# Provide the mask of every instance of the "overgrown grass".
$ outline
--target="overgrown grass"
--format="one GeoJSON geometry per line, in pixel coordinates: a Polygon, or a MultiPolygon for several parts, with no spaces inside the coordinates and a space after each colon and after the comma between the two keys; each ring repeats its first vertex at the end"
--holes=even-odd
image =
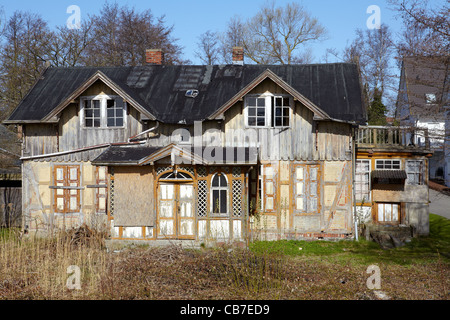
{"type": "Polygon", "coordinates": [[[374,242],[362,239],[358,241],[348,240],[344,240],[335,242],[325,241],[303,241],[293,240],[271,241],[259,241],[251,243],[250,247],[253,252],[279,254],[299,257],[303,257],[311,259],[327,259],[331,262],[360,264],[381,263],[404,265],[423,263],[433,263],[441,260],[448,263],[450,262],[450,220],[434,214],[430,214],[430,236],[415,238],[404,246],[399,248],[385,250],[380,248],[380,246],[374,242]]]}
{"type": "Polygon", "coordinates": [[[430,218],[431,233],[429,237],[415,240],[403,248],[383,250],[376,243],[365,241],[342,241],[338,242],[316,241],[291,241],[255,242],[247,249],[230,247],[204,248],[197,250],[188,250],[175,246],[160,248],[141,246],[125,249],[118,252],[107,252],[104,247],[102,235],[74,232],[64,233],[50,239],[23,239],[17,232],[7,233],[4,229],[0,233],[0,299],[165,299],[241,299],[374,299],[373,293],[366,286],[367,275],[366,268],[373,263],[381,267],[382,290],[394,299],[448,299],[450,284],[450,262],[446,255],[449,248],[449,222],[433,214],[430,218]],[[81,268],[81,290],[69,290],[66,286],[68,265],[75,265],[81,268]]]}

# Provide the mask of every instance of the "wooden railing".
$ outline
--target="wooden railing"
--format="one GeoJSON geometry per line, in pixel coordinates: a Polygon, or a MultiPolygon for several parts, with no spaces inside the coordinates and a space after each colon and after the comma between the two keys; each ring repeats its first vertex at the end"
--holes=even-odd
{"type": "Polygon", "coordinates": [[[395,148],[426,149],[430,149],[430,141],[428,133],[428,129],[424,128],[401,127],[393,126],[360,126],[356,132],[356,142],[358,147],[387,148],[395,148]]]}

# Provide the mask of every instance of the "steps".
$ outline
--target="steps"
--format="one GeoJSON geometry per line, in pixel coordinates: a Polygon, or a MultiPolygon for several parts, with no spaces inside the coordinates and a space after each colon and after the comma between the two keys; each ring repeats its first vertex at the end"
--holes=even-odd
{"type": "Polygon", "coordinates": [[[410,241],[413,236],[413,232],[412,227],[400,225],[401,226],[377,225],[371,225],[365,225],[365,235],[367,240],[375,241],[384,249],[394,248],[403,246],[410,241]]]}

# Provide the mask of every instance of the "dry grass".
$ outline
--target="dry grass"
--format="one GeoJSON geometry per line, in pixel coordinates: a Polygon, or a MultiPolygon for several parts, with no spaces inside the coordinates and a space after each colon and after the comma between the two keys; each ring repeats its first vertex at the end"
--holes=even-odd
{"type": "MultiPolygon", "coordinates": [[[[348,261],[327,259],[322,256],[295,256],[264,253],[229,247],[195,250],[187,250],[174,246],[164,248],[138,247],[117,252],[107,252],[104,247],[102,235],[84,229],[62,234],[52,239],[23,239],[13,236],[1,238],[0,245],[0,299],[149,299],[157,300],[184,299],[242,299],[302,299],[306,300],[375,299],[373,292],[366,287],[367,276],[365,265],[352,263],[350,254],[348,261]],[[81,268],[81,290],[70,290],[66,287],[67,269],[72,264],[81,268]]],[[[437,260],[429,263],[403,265],[381,262],[382,290],[393,299],[447,299],[450,286],[450,266],[448,262],[437,260]]]]}

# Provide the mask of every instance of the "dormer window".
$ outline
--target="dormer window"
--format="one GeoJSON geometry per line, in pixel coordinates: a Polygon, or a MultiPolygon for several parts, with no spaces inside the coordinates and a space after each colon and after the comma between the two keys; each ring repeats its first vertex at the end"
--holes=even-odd
{"type": "Polygon", "coordinates": [[[245,123],[247,127],[270,127],[281,128],[290,127],[291,109],[291,98],[288,96],[259,95],[259,96],[248,95],[245,100],[245,123]]]}
{"type": "Polygon", "coordinates": [[[96,96],[82,97],[80,99],[80,118],[81,126],[85,128],[123,128],[125,125],[126,105],[123,100],[123,99],[117,96],[101,95],[96,96]]]}
{"type": "Polygon", "coordinates": [[[429,104],[436,104],[437,101],[436,96],[434,93],[427,93],[426,95],[425,93],[426,103],[429,104]]]}

